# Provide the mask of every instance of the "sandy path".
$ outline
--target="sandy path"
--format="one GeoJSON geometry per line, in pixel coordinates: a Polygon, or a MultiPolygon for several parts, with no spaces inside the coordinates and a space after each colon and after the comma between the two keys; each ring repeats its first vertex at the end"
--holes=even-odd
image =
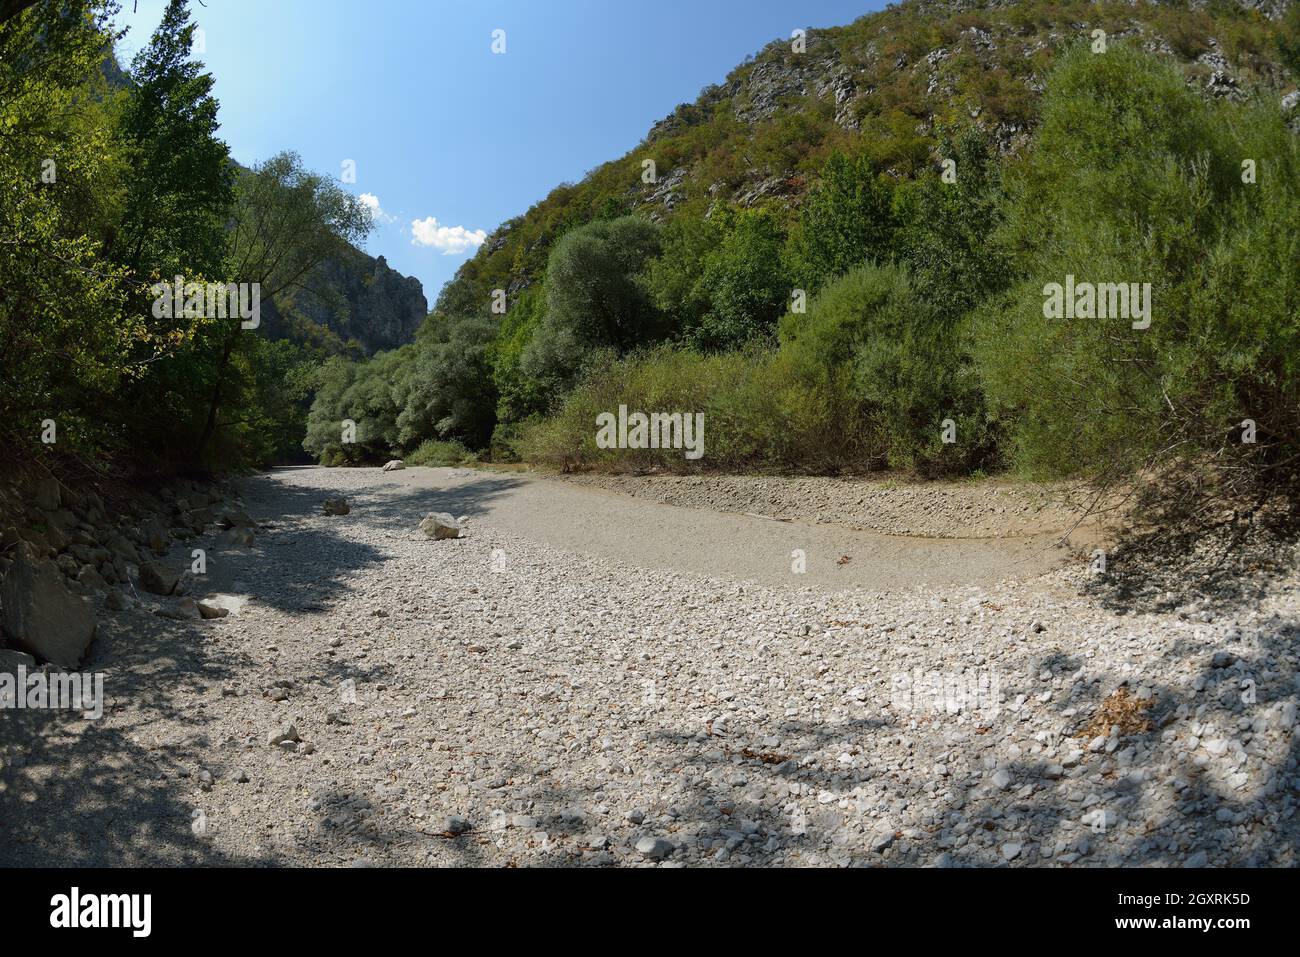
{"type": "Polygon", "coordinates": [[[517,474],[500,474],[459,469],[414,468],[387,474],[371,472],[370,488],[384,501],[416,510],[436,510],[479,518],[499,529],[580,554],[629,562],[640,566],[737,581],[752,581],[776,587],[903,589],[916,585],[967,585],[1033,577],[1056,567],[1067,554],[1056,531],[1010,539],[955,539],[885,534],[835,525],[773,519],[667,505],[610,491],[517,474]],[[806,572],[793,573],[795,549],[804,552],[806,572]]]}

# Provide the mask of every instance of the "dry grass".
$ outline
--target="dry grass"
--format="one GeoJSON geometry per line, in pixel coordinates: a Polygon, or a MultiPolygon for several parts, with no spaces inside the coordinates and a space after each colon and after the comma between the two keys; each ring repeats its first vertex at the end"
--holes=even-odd
{"type": "Polygon", "coordinates": [[[1149,711],[1155,704],[1155,698],[1141,698],[1131,695],[1127,686],[1120,686],[1103,701],[1090,722],[1076,737],[1091,739],[1098,736],[1109,737],[1111,728],[1118,725],[1122,736],[1150,732],[1154,727],[1149,711]]]}

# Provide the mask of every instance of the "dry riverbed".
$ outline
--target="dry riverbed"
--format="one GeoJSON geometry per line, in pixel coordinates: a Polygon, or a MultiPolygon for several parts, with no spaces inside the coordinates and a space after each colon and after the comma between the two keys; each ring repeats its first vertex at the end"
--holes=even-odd
{"type": "Polygon", "coordinates": [[[234,610],[213,622],[161,619],[151,596],[118,613],[104,608],[88,668],[104,672],[108,707],[98,722],[62,712],[0,712],[0,864],[1061,866],[1297,864],[1296,631],[1300,601],[1291,573],[1264,580],[1245,566],[1229,585],[1199,598],[1182,590],[1186,582],[1114,556],[1103,576],[1053,542],[1061,515],[1021,509],[1023,492],[997,493],[956,533],[927,487],[883,491],[888,501],[827,483],[825,509],[800,484],[763,480],[690,483],[542,479],[447,469],[285,469],[243,482],[243,506],[261,524],[251,547],[206,536],[172,550],[178,563],[196,546],[209,548],[207,575],[192,579],[192,593],[234,610]],[[837,502],[859,496],[891,509],[923,538],[899,536],[891,521],[844,521],[837,502]],[[465,517],[463,538],[434,542],[417,527],[431,510],[465,517]],[[326,517],[321,502],[344,496],[351,513],[326,517]]]}

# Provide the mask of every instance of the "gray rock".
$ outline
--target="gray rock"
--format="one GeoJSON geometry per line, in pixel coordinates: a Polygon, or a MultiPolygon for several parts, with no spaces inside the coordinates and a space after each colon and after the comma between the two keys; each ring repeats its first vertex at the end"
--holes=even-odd
{"type": "Polygon", "coordinates": [[[400,470],[405,468],[404,462],[399,459],[395,459],[388,462],[382,467],[382,471],[386,472],[400,470]]]}
{"type": "Polygon", "coordinates": [[[268,736],[268,744],[272,746],[278,746],[288,743],[295,743],[301,740],[294,724],[285,724],[273,731],[268,736]]]}
{"type": "Polygon", "coordinates": [[[338,498],[334,499],[326,499],[322,504],[323,513],[328,516],[341,516],[349,514],[351,510],[350,505],[345,498],[338,498]]]}
{"type": "Polygon", "coordinates": [[[148,519],[141,526],[141,532],[150,549],[159,554],[165,553],[169,543],[168,529],[156,516],[148,519]]]}
{"type": "Polygon", "coordinates": [[[1211,663],[1211,667],[1215,669],[1221,669],[1231,667],[1238,660],[1236,655],[1228,651],[1216,651],[1212,657],[1211,663]]]}
{"type": "Polygon", "coordinates": [[[250,547],[254,544],[255,538],[254,532],[249,527],[237,526],[229,528],[218,537],[221,545],[240,547],[250,547]]]}
{"type": "Polygon", "coordinates": [[[641,838],[636,842],[635,849],[643,857],[650,860],[660,861],[669,856],[673,850],[673,845],[665,839],[647,836],[641,838]]]}
{"type": "Polygon", "coordinates": [[[109,537],[107,547],[110,552],[128,562],[135,564],[140,564],[140,557],[135,547],[124,535],[117,533],[109,537]]]}
{"type": "Polygon", "coordinates": [[[166,605],[157,612],[162,617],[177,620],[199,620],[202,616],[197,604],[192,598],[182,597],[173,604],[166,605]]]}
{"type": "Polygon", "coordinates": [[[15,673],[18,667],[22,666],[30,670],[36,667],[36,659],[31,655],[12,649],[0,648],[0,672],[15,673]]]}
{"type": "Polygon", "coordinates": [[[249,516],[247,512],[241,509],[228,509],[222,513],[219,523],[228,528],[240,528],[251,529],[256,528],[256,522],[249,516]]]}
{"type": "Polygon", "coordinates": [[[13,565],[0,584],[0,618],[12,644],[60,667],[73,668],[80,663],[96,633],[95,610],[89,602],[68,590],[58,566],[47,560],[35,560],[25,548],[20,548],[13,565]]]}
{"type": "Polygon", "coordinates": [[[77,576],[78,583],[89,589],[103,590],[107,588],[107,583],[104,578],[93,565],[87,564],[80,569],[77,576]]]}
{"type": "Polygon", "coordinates": [[[427,537],[438,540],[459,538],[461,533],[461,526],[454,517],[447,513],[429,513],[420,524],[420,528],[427,537]]]}
{"type": "Polygon", "coordinates": [[[140,566],[139,580],[141,587],[151,593],[164,596],[173,594],[181,576],[181,570],[164,562],[158,561],[152,561],[140,566]]]}
{"type": "Polygon", "coordinates": [[[453,836],[465,833],[471,829],[471,825],[469,821],[462,816],[452,815],[445,818],[440,826],[440,833],[453,836]]]}
{"type": "Polygon", "coordinates": [[[33,499],[36,506],[44,511],[53,511],[59,509],[61,504],[61,492],[59,483],[54,477],[47,477],[39,481],[35,487],[33,499]]]}

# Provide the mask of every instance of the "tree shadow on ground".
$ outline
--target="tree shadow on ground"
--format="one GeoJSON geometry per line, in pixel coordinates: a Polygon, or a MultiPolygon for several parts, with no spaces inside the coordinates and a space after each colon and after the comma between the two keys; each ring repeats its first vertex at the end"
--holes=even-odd
{"type": "Polygon", "coordinates": [[[1300,558],[1300,504],[1275,498],[1257,508],[1223,509],[1210,514],[1210,506],[1200,500],[1189,506],[1152,500],[1160,491],[1152,488],[1138,507],[1139,522],[1127,530],[1084,587],[1084,593],[1109,610],[1125,612],[1170,612],[1192,604],[1204,611],[1227,613],[1250,605],[1294,573],[1300,558]]]}
{"type": "Polygon", "coordinates": [[[199,625],[165,622],[143,611],[100,624],[101,632],[82,671],[104,673],[104,717],[86,721],[77,710],[5,710],[0,717],[0,866],[119,866],[252,865],[276,863],[258,855],[243,857],[218,851],[205,839],[206,817],[211,806],[197,773],[210,762],[215,743],[207,738],[205,712],[192,706],[192,696],[230,676],[245,664],[205,640],[199,625]],[[121,705],[130,701],[130,714],[121,705]]]}
{"type": "MultiPolygon", "coordinates": [[[[323,516],[320,504],[329,496],[316,487],[296,485],[284,480],[282,473],[293,473],[290,468],[248,482],[246,504],[253,517],[275,516],[260,529],[252,548],[224,546],[205,536],[191,544],[213,550],[207,573],[199,585],[207,592],[248,593],[267,606],[303,616],[329,613],[334,603],[350,595],[353,580],[361,578],[363,571],[392,557],[382,546],[351,538],[350,524],[363,512],[367,528],[401,539],[424,540],[418,523],[431,510],[473,517],[482,514],[488,503],[520,484],[519,480],[486,475],[450,489],[430,489],[387,483],[345,493],[353,510],[348,516],[323,516]],[[266,549],[267,542],[274,544],[274,556],[266,549]]],[[[190,545],[184,545],[177,552],[188,562],[190,545]]]]}

